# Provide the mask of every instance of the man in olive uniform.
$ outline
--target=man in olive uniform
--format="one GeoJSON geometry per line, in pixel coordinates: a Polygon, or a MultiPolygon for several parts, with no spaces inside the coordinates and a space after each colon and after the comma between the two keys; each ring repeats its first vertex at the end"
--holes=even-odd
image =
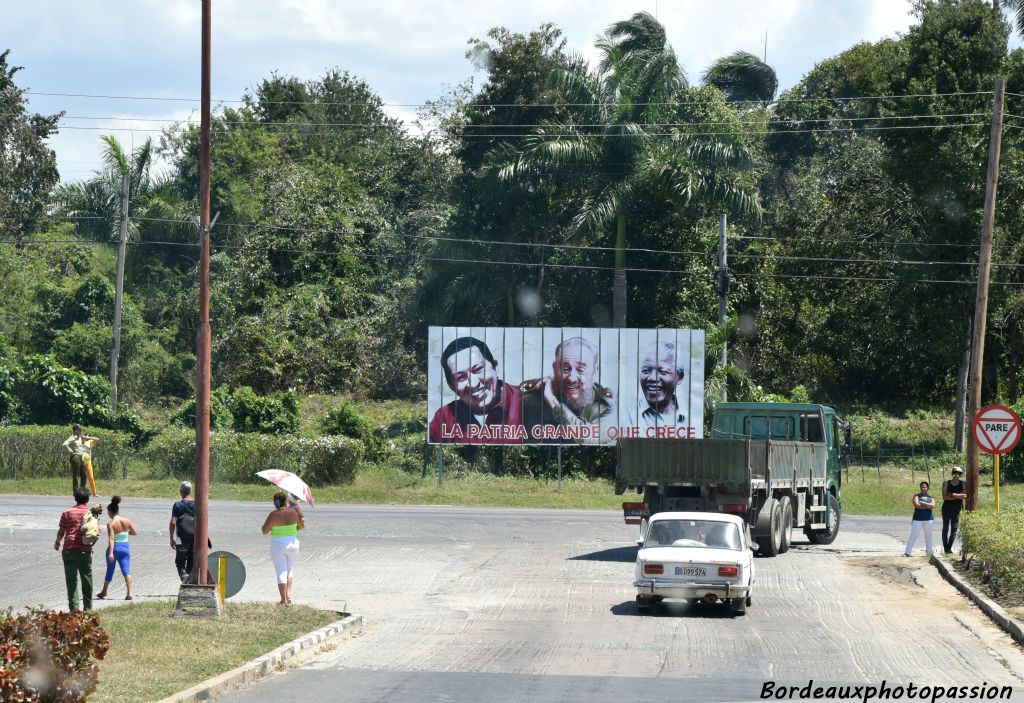
{"type": "Polygon", "coordinates": [[[610,418],[606,424],[611,427],[615,420],[615,406],[613,392],[594,381],[598,378],[599,362],[597,350],[591,342],[581,337],[571,337],[556,346],[553,375],[521,384],[523,421],[531,441],[539,440],[545,443],[574,443],[599,444],[608,429],[600,422],[602,418],[610,418]]]}

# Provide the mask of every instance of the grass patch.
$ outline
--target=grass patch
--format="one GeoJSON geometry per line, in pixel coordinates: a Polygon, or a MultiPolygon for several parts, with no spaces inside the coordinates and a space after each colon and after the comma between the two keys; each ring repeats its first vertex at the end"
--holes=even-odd
{"type": "MultiPolygon", "coordinates": [[[[920,470],[913,471],[909,468],[893,465],[883,465],[880,470],[874,466],[866,467],[852,466],[849,472],[843,471],[843,512],[855,515],[890,515],[911,517],[913,511],[911,497],[917,493],[920,481],[929,479],[928,474],[920,470]]],[[[1002,484],[1000,500],[1002,508],[1024,507],[1024,484],[1002,484]]],[[[990,510],[994,507],[994,491],[991,474],[982,474],[980,478],[979,511],[990,510]]],[[[931,494],[938,498],[938,502],[941,506],[941,483],[950,476],[933,469],[931,473],[931,494]]],[[[940,519],[936,510],[936,520],[940,519]]]]}
{"type": "Polygon", "coordinates": [[[271,604],[249,603],[227,603],[221,620],[209,620],[173,617],[174,601],[162,601],[112,607],[98,611],[101,626],[109,633],[111,646],[107,657],[101,662],[98,689],[90,699],[90,703],[132,703],[140,701],[156,701],[192,686],[210,677],[230,670],[302,635],[339,619],[339,613],[313,609],[306,606],[279,607],[271,604]]]}
{"type": "Polygon", "coordinates": [[[1024,605],[1024,571],[1020,568],[1024,559],[1024,509],[1016,505],[997,513],[980,511],[963,515],[960,525],[963,544],[963,559],[955,564],[958,570],[1004,606],[1019,608],[1024,605]]]}
{"type": "MultiPolygon", "coordinates": [[[[604,478],[590,479],[577,475],[564,479],[559,493],[555,479],[508,476],[461,470],[444,478],[443,486],[439,488],[436,473],[428,473],[427,477],[393,468],[379,466],[363,469],[352,483],[315,488],[314,494],[318,502],[327,503],[455,505],[477,507],[619,509],[623,501],[635,499],[635,494],[615,496],[613,481],[604,478]]],[[[895,465],[883,465],[880,473],[876,467],[852,467],[849,473],[843,472],[843,510],[847,514],[911,516],[912,511],[910,501],[919,481],[928,477],[926,473],[895,465]]],[[[98,489],[102,496],[149,497],[177,500],[179,480],[166,478],[98,479],[98,489]]],[[[0,494],[69,495],[69,479],[46,477],[32,479],[0,480],[0,494]]],[[[213,482],[210,497],[216,500],[266,501],[272,495],[270,484],[213,482]]],[[[1001,490],[1001,503],[1004,508],[1024,507],[1024,484],[1004,484],[1001,490]]],[[[991,475],[982,474],[982,486],[979,505],[982,510],[990,510],[994,502],[991,475]]],[[[934,494],[940,494],[943,477],[936,469],[931,476],[934,494]]]]}

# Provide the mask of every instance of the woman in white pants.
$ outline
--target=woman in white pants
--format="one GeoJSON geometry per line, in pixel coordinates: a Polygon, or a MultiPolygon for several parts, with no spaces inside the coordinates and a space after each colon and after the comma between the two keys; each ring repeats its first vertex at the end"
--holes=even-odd
{"type": "Polygon", "coordinates": [[[294,564],[297,560],[299,552],[298,530],[304,529],[304,519],[301,511],[288,505],[287,494],[279,491],[273,497],[275,508],[267,517],[262,528],[262,534],[271,534],[270,555],[275,569],[280,597],[279,605],[287,605],[291,603],[291,591],[293,583],[294,564]]]}
{"type": "Polygon", "coordinates": [[[922,481],[919,486],[920,492],[913,496],[912,501],[915,509],[913,514],[910,535],[903,555],[907,557],[911,556],[913,547],[920,532],[924,532],[926,544],[926,554],[931,557],[933,550],[933,510],[935,506],[935,501],[928,493],[930,487],[928,481],[922,481]]]}

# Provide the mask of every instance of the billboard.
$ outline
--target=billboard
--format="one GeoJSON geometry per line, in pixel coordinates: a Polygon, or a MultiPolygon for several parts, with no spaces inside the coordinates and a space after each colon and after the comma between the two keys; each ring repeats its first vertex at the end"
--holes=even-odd
{"type": "Polygon", "coordinates": [[[637,329],[482,327],[430,327],[428,335],[428,441],[433,444],[565,444],[614,445],[618,437],[699,438],[703,436],[704,330],[679,329],[637,329]]]}

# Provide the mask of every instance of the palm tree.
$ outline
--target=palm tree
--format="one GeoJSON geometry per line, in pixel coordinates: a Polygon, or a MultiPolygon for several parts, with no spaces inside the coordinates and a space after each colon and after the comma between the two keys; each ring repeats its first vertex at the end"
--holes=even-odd
{"type": "Polygon", "coordinates": [[[492,154],[492,166],[504,181],[542,183],[549,178],[576,178],[579,196],[573,206],[572,231],[596,231],[614,221],[616,226],[613,295],[613,323],[625,327],[627,307],[626,262],[629,217],[642,198],[661,197],[681,206],[694,202],[714,202],[740,214],[759,211],[756,194],[739,183],[738,171],[749,166],[750,158],[745,148],[699,134],[669,128],[676,113],[675,104],[686,89],[686,76],[665,36],[664,27],[648,13],[637,13],[627,20],[613,24],[595,43],[603,56],[596,71],[591,72],[582,57],[573,57],[568,68],[553,72],[550,81],[566,102],[564,116],[544,122],[517,147],[502,147],[492,154]]]}
{"type": "Polygon", "coordinates": [[[1024,0],[993,0],[994,9],[998,9],[1000,2],[1013,19],[1019,35],[1024,39],[1024,0]]]}
{"type": "Polygon", "coordinates": [[[702,82],[706,85],[714,86],[723,92],[730,101],[758,102],[766,104],[773,100],[778,88],[778,79],[774,68],[749,52],[737,51],[716,60],[702,75],[702,82]]]}

